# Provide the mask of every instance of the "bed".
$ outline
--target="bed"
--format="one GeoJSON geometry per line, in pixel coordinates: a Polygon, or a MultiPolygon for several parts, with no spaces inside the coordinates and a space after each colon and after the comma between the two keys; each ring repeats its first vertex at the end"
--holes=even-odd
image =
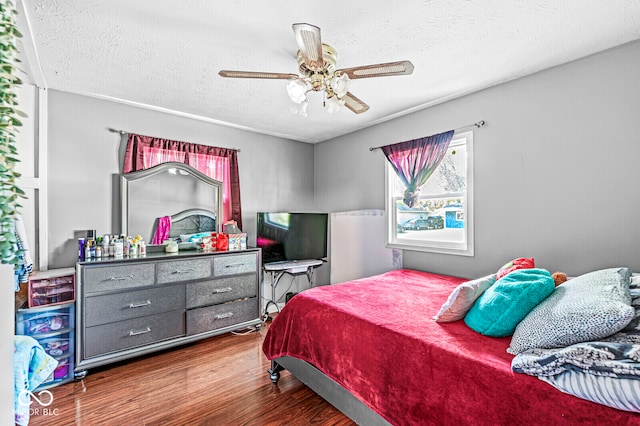
{"type": "Polygon", "coordinates": [[[154,221],[152,236],[152,242],[157,245],[161,245],[161,242],[167,241],[173,241],[177,243],[180,250],[197,249],[201,240],[203,235],[209,235],[217,230],[216,213],[203,209],[188,209],[172,215],[158,218],[154,221]]]}
{"type": "Polygon", "coordinates": [[[462,321],[439,323],[431,319],[455,288],[466,279],[406,269],[400,269],[376,276],[333,285],[313,288],[294,296],[273,320],[263,343],[263,351],[272,364],[269,374],[276,385],[282,370],[286,369],[359,424],[436,424],[440,425],[481,424],[501,425],[532,424],[568,425],[573,424],[640,424],[640,415],[598,404],[561,392],[538,378],[512,371],[514,355],[508,354],[511,337],[487,337],[472,330],[462,321]]]}

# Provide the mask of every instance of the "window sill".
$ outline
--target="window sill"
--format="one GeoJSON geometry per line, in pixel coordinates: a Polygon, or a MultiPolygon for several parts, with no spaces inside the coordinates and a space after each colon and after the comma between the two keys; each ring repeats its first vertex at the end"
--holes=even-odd
{"type": "Polygon", "coordinates": [[[396,242],[386,244],[388,248],[396,249],[417,251],[463,256],[474,257],[474,252],[473,247],[463,247],[463,245],[435,245],[437,244],[429,245],[420,245],[396,242]]]}

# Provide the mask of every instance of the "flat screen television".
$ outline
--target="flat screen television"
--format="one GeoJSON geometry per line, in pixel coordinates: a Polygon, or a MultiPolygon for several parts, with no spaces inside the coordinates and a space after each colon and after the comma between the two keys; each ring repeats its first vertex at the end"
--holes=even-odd
{"type": "Polygon", "coordinates": [[[322,259],[327,257],[327,235],[328,213],[262,212],[258,212],[257,217],[257,236],[256,243],[262,250],[262,258],[263,264],[284,261],[322,259]]]}

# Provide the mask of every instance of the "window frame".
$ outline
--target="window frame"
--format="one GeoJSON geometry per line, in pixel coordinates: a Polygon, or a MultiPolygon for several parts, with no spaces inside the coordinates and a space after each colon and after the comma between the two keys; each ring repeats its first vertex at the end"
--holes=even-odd
{"type": "Polygon", "coordinates": [[[474,155],[473,130],[454,134],[450,147],[462,143],[466,144],[467,156],[467,179],[463,214],[466,219],[465,224],[465,242],[458,243],[430,240],[418,241],[398,238],[395,202],[397,198],[393,198],[391,178],[396,176],[389,162],[385,160],[385,211],[387,218],[387,247],[397,249],[418,251],[465,256],[474,256],[474,155]]]}

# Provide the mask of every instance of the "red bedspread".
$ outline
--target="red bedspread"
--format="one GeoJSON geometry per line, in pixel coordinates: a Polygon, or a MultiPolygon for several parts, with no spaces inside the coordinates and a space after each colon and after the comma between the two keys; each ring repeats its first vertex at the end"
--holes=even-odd
{"type": "Polygon", "coordinates": [[[425,424],[442,425],[543,425],[571,425],[640,424],[640,415],[617,410],[565,394],[534,377],[512,372],[510,366],[513,356],[505,352],[511,338],[491,338],[475,333],[461,321],[442,324],[431,320],[454,287],[464,279],[410,270],[397,270],[373,277],[308,290],[294,297],[274,319],[263,344],[263,351],[269,359],[285,356],[296,357],[312,364],[341,385],[391,423],[397,425],[425,424]]]}

